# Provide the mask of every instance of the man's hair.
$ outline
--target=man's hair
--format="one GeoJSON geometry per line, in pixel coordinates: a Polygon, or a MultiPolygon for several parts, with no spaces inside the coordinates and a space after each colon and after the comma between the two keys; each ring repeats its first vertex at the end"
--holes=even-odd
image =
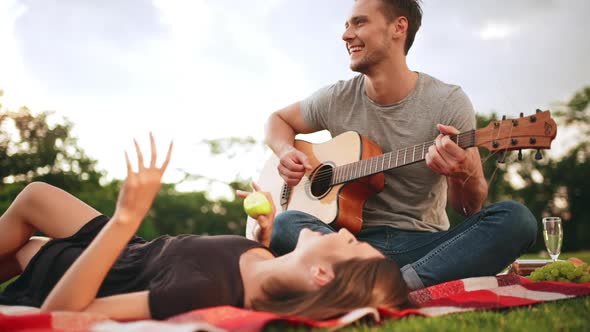
{"type": "Polygon", "coordinates": [[[272,279],[263,288],[264,297],[253,301],[253,308],[257,310],[268,311],[283,315],[294,315],[319,320],[327,319],[342,315],[354,309],[365,307],[385,307],[395,309],[411,307],[408,298],[408,289],[402,277],[398,265],[393,261],[383,258],[361,259],[355,258],[334,265],[334,279],[327,284],[315,291],[307,292],[294,290],[287,284],[276,279],[272,279]]]}
{"type": "Polygon", "coordinates": [[[419,3],[419,0],[379,0],[381,1],[383,13],[388,21],[391,22],[398,17],[403,16],[407,18],[408,22],[408,26],[406,39],[404,49],[406,56],[414,41],[415,36],[421,25],[422,14],[422,10],[419,3]]]}

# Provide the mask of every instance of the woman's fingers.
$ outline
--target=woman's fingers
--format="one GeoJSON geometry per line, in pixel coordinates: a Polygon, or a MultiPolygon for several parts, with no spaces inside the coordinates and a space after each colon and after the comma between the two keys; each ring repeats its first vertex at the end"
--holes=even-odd
{"type": "Polygon", "coordinates": [[[173,141],[171,141],[169,145],[168,151],[166,157],[166,158],[161,167],[162,174],[165,171],[168,165],[171,158],[171,155],[173,147],[173,141]]]}
{"type": "Polygon", "coordinates": [[[155,168],[156,166],[157,155],[157,151],[154,137],[152,133],[152,132],[149,133],[150,143],[151,153],[150,168],[155,168]]]}
{"type": "Polygon", "coordinates": [[[253,190],[256,191],[260,191],[261,189],[261,187],[255,182],[251,182],[251,184],[250,184],[253,190]]]}
{"type": "Polygon", "coordinates": [[[240,190],[236,190],[236,195],[243,198],[247,197],[250,193],[251,192],[240,190]]]}
{"type": "MultiPolygon", "coordinates": [[[[173,148],[173,141],[170,142],[166,156],[166,158],[162,164],[160,168],[157,167],[157,156],[158,156],[155,139],[152,133],[150,131],[150,150],[151,156],[150,158],[149,169],[158,169],[161,171],[162,175],[167,168],[170,161],[173,148]]],[[[143,154],[137,140],[134,139],[134,144],[137,156],[138,164],[138,171],[145,170],[144,159],[143,154]]],[[[128,163],[128,174],[132,169],[126,152],[126,159],[128,163]]]]}
{"type": "Polygon", "coordinates": [[[141,150],[137,141],[137,140],[133,139],[134,143],[138,160],[138,169],[141,170],[145,168],[144,164],[143,157],[141,150]]]}
{"type": "Polygon", "coordinates": [[[133,172],[133,171],[130,160],[129,159],[127,151],[125,151],[125,157],[127,169],[127,176],[130,176],[133,172]]]}

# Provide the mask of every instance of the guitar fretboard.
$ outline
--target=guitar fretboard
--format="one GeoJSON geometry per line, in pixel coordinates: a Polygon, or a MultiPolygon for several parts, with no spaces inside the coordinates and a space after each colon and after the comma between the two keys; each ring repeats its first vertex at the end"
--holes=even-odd
{"type": "MultiPolygon", "coordinates": [[[[415,163],[424,160],[430,146],[434,145],[434,141],[430,141],[401,149],[363,160],[336,167],[333,170],[331,185],[345,183],[360,178],[415,163]]],[[[465,132],[449,137],[463,149],[475,146],[475,130],[465,132]]]]}

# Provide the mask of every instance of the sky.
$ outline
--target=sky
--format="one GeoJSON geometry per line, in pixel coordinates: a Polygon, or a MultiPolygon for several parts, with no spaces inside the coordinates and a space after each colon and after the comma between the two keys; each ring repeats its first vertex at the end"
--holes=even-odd
{"type": "MultiPolygon", "coordinates": [[[[33,112],[53,110],[56,118],[65,117],[74,123],[74,133],[82,147],[111,178],[123,178],[125,173],[123,149],[132,149],[132,138],[136,137],[145,147],[148,132],[153,131],[162,150],[172,138],[176,148],[165,181],[177,183],[185,172],[205,175],[221,181],[213,184],[213,191],[223,195],[224,183],[237,177],[254,178],[270,152],[261,144],[233,159],[210,155],[202,140],[250,136],[262,142],[264,123],[271,112],[304,98],[319,88],[339,80],[353,77],[341,35],[353,1],[341,0],[0,0],[0,87],[5,95],[1,100],[5,107],[14,110],[26,104],[33,112]]],[[[531,114],[536,108],[551,109],[559,102],[570,100],[575,91],[590,83],[590,20],[590,0],[422,0],[423,23],[407,59],[411,69],[427,73],[449,83],[460,85],[471,99],[477,113],[488,114],[493,111],[512,117],[531,114]]],[[[330,138],[325,132],[305,138],[318,143],[330,138]]],[[[203,184],[186,181],[178,187],[189,190],[203,184]]]]}

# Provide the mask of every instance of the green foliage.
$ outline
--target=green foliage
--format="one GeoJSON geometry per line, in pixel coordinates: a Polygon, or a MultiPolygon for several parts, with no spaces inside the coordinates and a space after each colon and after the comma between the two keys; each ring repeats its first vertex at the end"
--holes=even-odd
{"type": "Polygon", "coordinates": [[[72,123],[65,120],[50,127],[48,120],[53,113],[45,111],[35,115],[26,107],[22,107],[16,112],[9,111],[0,106],[0,211],[7,209],[10,203],[23,188],[27,184],[34,181],[42,181],[56,186],[76,195],[86,192],[93,192],[100,189],[99,181],[104,174],[96,170],[96,161],[88,157],[83,150],[77,144],[77,139],[71,136],[72,123]]]}
{"type": "Polygon", "coordinates": [[[252,149],[257,143],[257,142],[254,138],[250,137],[240,138],[242,137],[230,137],[228,138],[224,138],[207,140],[203,140],[202,143],[208,144],[211,155],[220,155],[222,154],[227,156],[230,158],[234,158],[238,153],[243,153],[252,149]]]}
{"type": "Polygon", "coordinates": [[[588,122],[588,118],[590,115],[590,109],[588,106],[590,103],[590,86],[586,86],[574,94],[573,98],[569,102],[564,105],[563,109],[559,110],[556,115],[563,120],[566,125],[577,124],[582,124],[587,130],[590,129],[590,123],[588,122]]]}
{"type": "MultiPolygon", "coordinates": [[[[244,213],[239,200],[230,200],[222,199],[214,201],[208,199],[205,192],[179,192],[175,190],[173,185],[165,185],[155,201],[149,216],[146,221],[153,223],[153,227],[157,234],[186,234],[190,233],[195,234],[244,234],[245,230],[246,215],[244,213]]],[[[244,183],[240,188],[246,188],[244,183]]],[[[150,238],[147,233],[143,235],[150,238]]]]}
{"type": "MultiPolygon", "coordinates": [[[[489,185],[488,204],[504,200],[516,200],[527,206],[538,219],[538,228],[542,229],[541,218],[548,215],[559,216],[564,220],[564,237],[563,250],[570,251],[590,248],[590,193],[590,176],[590,122],[590,85],[575,93],[571,100],[552,113],[558,124],[558,134],[572,129],[583,134],[576,137],[578,143],[562,157],[558,159],[545,158],[539,161],[533,159],[534,151],[523,153],[524,159],[517,162],[515,151],[506,155],[506,164],[496,164],[500,154],[491,157],[487,150],[480,149],[485,175],[489,185]],[[519,180],[523,185],[515,186],[515,180],[519,180]]],[[[498,119],[496,114],[491,114],[490,117],[478,115],[477,120],[478,128],[484,127],[491,121],[498,119]]],[[[462,221],[463,217],[447,208],[453,226],[462,221]]],[[[533,250],[541,250],[545,247],[540,231],[533,250]]]]}

